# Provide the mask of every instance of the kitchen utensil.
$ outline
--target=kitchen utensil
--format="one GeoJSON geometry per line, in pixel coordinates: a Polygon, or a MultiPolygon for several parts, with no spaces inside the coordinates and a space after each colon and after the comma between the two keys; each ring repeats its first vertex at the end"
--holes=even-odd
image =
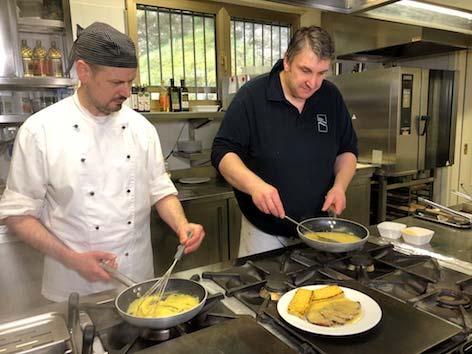
{"type": "Polygon", "coordinates": [[[451,191],[451,193],[462,198],[472,202],[472,196],[469,195],[458,191],[451,191]]]}
{"type": "MultiPolygon", "coordinates": [[[[168,269],[158,281],[150,288],[146,292],[143,296],[150,296],[156,293],[157,297],[155,303],[157,304],[163,295],[172,271],[177,263],[182,257],[186,246],[180,244],[177,248],[177,251],[174,256],[174,261],[168,269]]],[[[188,232],[187,235],[188,239],[192,238],[192,232],[188,232]]]]}
{"type": "MultiPolygon", "coordinates": [[[[344,336],[362,333],[367,331],[376,326],[382,318],[382,310],[376,301],[367,295],[351,288],[341,287],[346,297],[353,301],[358,301],[361,305],[362,313],[360,318],[356,321],[341,326],[327,327],[316,325],[298,317],[288,313],[288,305],[298,289],[293,289],[283,295],[277,304],[277,309],[281,317],[288,323],[293,326],[308,332],[330,336],[344,336]]],[[[302,287],[305,289],[314,290],[327,285],[311,285],[302,287]]]]}
{"type": "Polygon", "coordinates": [[[198,297],[199,301],[198,305],[193,308],[175,315],[164,317],[149,318],[134,316],[127,313],[130,304],[135,300],[140,297],[151,287],[156,283],[156,279],[152,279],[137,283],[120,272],[106,264],[102,263],[101,266],[114,278],[127,286],[115,299],[115,306],[120,316],[127,322],[135,326],[140,327],[156,329],[167,329],[188,321],[194,317],[201,311],[205,304],[207,297],[207,292],[205,288],[195,281],[183,279],[172,278],[168,280],[167,288],[168,292],[180,293],[198,297]]]}
{"type": "Polygon", "coordinates": [[[368,229],[362,225],[353,221],[339,218],[321,217],[319,218],[313,218],[304,220],[300,224],[317,233],[328,232],[339,232],[356,235],[361,239],[357,242],[345,243],[337,243],[320,241],[308,238],[304,234],[304,228],[299,226],[296,228],[301,240],[314,249],[318,249],[323,251],[337,253],[350,251],[362,248],[367,241],[369,234],[368,229]]]}
{"type": "Polygon", "coordinates": [[[422,202],[428,205],[432,206],[441,210],[451,215],[465,219],[469,221],[470,222],[472,222],[472,217],[468,215],[444,206],[440,204],[431,201],[422,197],[418,197],[418,202],[422,202]]]}
{"type": "Polygon", "coordinates": [[[178,181],[183,184],[198,184],[207,182],[211,180],[209,177],[189,177],[185,178],[180,178],[178,181]]]}
{"type": "Polygon", "coordinates": [[[293,223],[299,227],[304,229],[306,231],[314,234],[324,242],[339,243],[338,241],[330,239],[325,237],[319,232],[318,233],[312,230],[298,222],[292,218],[286,215],[285,214],[285,219],[293,223]]]}

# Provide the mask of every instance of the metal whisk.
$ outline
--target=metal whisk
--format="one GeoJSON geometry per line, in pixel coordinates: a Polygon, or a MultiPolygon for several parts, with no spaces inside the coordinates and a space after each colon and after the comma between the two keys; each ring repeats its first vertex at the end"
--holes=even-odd
{"type": "MultiPolygon", "coordinates": [[[[151,287],[144,293],[143,298],[147,296],[153,295],[155,293],[157,294],[156,298],[155,303],[158,303],[162,297],[164,293],[171,275],[173,269],[177,263],[182,257],[184,252],[185,246],[183,245],[179,245],[176,253],[174,256],[174,260],[172,264],[159,280],[156,281],[152,287],[151,287]]],[[[188,232],[187,237],[190,239],[192,236],[192,232],[188,232]]]]}

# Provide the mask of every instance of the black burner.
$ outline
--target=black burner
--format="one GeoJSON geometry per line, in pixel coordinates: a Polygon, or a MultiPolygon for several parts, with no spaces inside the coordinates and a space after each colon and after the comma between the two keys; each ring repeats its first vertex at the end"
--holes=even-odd
{"type": "Polygon", "coordinates": [[[170,329],[163,329],[161,330],[145,328],[141,334],[144,339],[155,341],[159,342],[168,340],[170,337],[171,333],[170,329]]]}
{"type": "Polygon", "coordinates": [[[438,293],[436,300],[438,301],[439,305],[444,307],[451,308],[457,308],[462,305],[464,308],[469,308],[471,305],[471,301],[469,297],[462,292],[450,289],[443,289],[438,293]]]}
{"type": "Polygon", "coordinates": [[[354,271],[360,269],[364,269],[368,272],[372,272],[375,270],[374,263],[374,258],[368,254],[366,253],[357,253],[350,257],[349,262],[350,263],[347,268],[352,271],[354,271]]]}
{"type": "Polygon", "coordinates": [[[265,288],[270,292],[284,292],[289,288],[286,284],[290,282],[290,278],[287,274],[281,273],[272,273],[266,277],[266,281],[265,288]]]}

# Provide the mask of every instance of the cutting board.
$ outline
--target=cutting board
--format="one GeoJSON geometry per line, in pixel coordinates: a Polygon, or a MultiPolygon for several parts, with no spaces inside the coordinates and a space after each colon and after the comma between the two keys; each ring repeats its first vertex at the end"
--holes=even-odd
{"type": "Polygon", "coordinates": [[[247,317],[240,318],[226,321],[221,323],[174,339],[163,343],[156,346],[147,348],[139,352],[148,354],[152,353],[179,354],[198,353],[213,354],[220,353],[231,354],[293,354],[297,352],[292,349],[256,322],[253,318],[247,317]]]}

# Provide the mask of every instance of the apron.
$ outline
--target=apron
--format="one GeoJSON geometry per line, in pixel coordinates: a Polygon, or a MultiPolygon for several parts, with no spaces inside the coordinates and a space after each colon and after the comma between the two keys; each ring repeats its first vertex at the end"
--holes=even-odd
{"type": "Polygon", "coordinates": [[[281,236],[277,236],[266,233],[260,230],[250,223],[244,215],[242,215],[241,223],[240,244],[238,254],[238,258],[248,256],[259,253],[265,252],[299,243],[301,242],[299,238],[289,238],[281,236]]]}

